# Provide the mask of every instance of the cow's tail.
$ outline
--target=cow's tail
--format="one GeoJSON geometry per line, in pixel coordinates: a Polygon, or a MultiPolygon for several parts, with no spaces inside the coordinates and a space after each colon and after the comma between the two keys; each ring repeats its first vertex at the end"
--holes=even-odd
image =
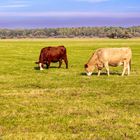
{"type": "Polygon", "coordinates": [[[131,70],[131,58],[129,62],[130,72],[131,70]]]}

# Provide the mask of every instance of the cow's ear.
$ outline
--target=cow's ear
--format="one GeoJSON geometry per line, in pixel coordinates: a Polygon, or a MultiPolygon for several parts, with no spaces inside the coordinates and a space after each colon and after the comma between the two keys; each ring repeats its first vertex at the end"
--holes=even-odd
{"type": "Polygon", "coordinates": [[[86,68],[88,68],[88,65],[86,64],[83,66],[86,68]]]}

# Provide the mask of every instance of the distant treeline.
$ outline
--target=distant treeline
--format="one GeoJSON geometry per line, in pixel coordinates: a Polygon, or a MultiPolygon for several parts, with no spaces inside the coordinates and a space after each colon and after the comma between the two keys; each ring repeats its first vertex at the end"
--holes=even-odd
{"type": "Polygon", "coordinates": [[[91,37],[107,38],[105,37],[112,38],[125,38],[140,37],[140,26],[135,26],[137,27],[122,28],[124,27],[87,27],[69,28],[52,28],[34,29],[0,29],[0,38],[2,39],[19,38],[56,38],[74,38],[76,37],[81,38],[88,37],[93,38],[91,37]]]}

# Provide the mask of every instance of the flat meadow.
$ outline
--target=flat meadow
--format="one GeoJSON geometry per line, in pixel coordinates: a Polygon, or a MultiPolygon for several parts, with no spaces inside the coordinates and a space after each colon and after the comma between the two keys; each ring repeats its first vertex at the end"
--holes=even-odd
{"type": "Polygon", "coordinates": [[[140,139],[140,39],[78,39],[22,39],[0,40],[0,118],[0,139],[9,140],[15,139],[30,140],[32,139],[37,140],[99,140],[105,139],[109,140],[140,139]],[[122,67],[110,67],[111,75],[107,77],[105,69],[102,72],[101,76],[97,77],[97,71],[95,71],[91,77],[86,76],[84,68],[84,65],[88,60],[92,54],[97,48],[114,47],[127,47],[127,46],[131,48],[133,53],[132,60],[132,67],[130,76],[121,77],[122,67]],[[59,45],[64,45],[67,49],[69,64],[69,69],[65,69],[65,64],[62,62],[62,67],[58,69],[58,63],[51,63],[51,68],[40,71],[35,63],[38,59],[41,48],[49,46],[56,46],[59,45]]]}

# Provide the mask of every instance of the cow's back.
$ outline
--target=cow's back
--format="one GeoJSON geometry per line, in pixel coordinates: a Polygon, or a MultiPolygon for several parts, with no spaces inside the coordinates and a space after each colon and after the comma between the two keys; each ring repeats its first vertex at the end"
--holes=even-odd
{"type": "Polygon", "coordinates": [[[101,48],[103,49],[98,49],[96,52],[96,54],[98,58],[101,62],[107,62],[111,64],[111,63],[113,64],[114,62],[114,65],[125,60],[129,62],[131,58],[132,54],[131,49],[129,48],[101,48]]]}
{"type": "Polygon", "coordinates": [[[60,46],[56,47],[49,47],[48,54],[52,56],[61,56],[66,53],[66,48],[63,46],[60,46]]]}

